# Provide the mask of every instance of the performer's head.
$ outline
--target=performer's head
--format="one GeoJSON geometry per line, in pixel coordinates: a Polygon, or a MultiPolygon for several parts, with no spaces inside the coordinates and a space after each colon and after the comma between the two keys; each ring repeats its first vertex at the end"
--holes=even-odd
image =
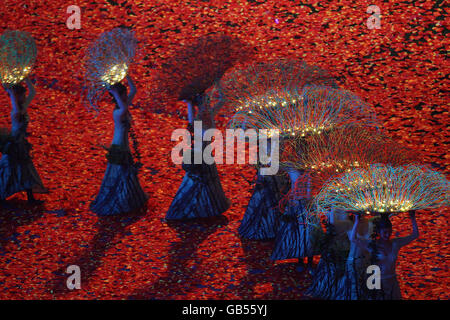
{"type": "Polygon", "coordinates": [[[381,240],[389,240],[391,236],[392,232],[392,224],[387,215],[382,215],[378,222],[377,223],[377,230],[381,240]]]}
{"type": "Polygon", "coordinates": [[[26,96],[26,89],[20,84],[14,84],[16,85],[12,86],[12,89],[19,105],[19,106],[23,106],[24,102],[25,104],[26,96]]]}
{"type": "MultiPolygon", "coordinates": [[[[111,86],[111,89],[116,89],[122,101],[126,102],[127,100],[127,90],[126,86],[125,86],[119,82],[111,86]]],[[[111,95],[113,98],[113,102],[115,103],[116,109],[119,109],[119,107],[113,95],[111,93],[111,95]]]]}

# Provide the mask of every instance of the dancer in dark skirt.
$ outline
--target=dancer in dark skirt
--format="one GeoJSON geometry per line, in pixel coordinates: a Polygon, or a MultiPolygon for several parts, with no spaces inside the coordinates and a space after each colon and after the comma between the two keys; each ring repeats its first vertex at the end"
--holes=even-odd
{"type": "MultiPolygon", "coordinates": [[[[215,164],[209,165],[203,162],[200,164],[194,164],[192,159],[191,164],[183,163],[182,167],[186,172],[180,187],[174,198],[166,215],[166,219],[171,220],[180,220],[196,218],[202,218],[220,215],[228,209],[229,205],[228,199],[216,196],[224,193],[219,180],[218,182],[218,172],[215,164]]],[[[188,156],[192,156],[196,149],[191,149],[188,156]]]]}
{"type": "Polygon", "coordinates": [[[101,216],[112,215],[129,212],[141,208],[146,204],[148,197],[139,183],[137,166],[134,164],[129,145],[129,133],[131,126],[131,116],[128,109],[136,92],[135,87],[130,77],[126,76],[130,87],[130,93],[127,97],[127,90],[125,86],[119,83],[111,86],[108,90],[115,100],[116,108],[113,113],[114,125],[114,135],[112,144],[107,155],[108,162],[106,171],[99,192],[97,196],[90,206],[90,210],[101,216]]]}
{"type": "MultiPolygon", "coordinates": [[[[340,280],[337,289],[335,299],[338,300],[365,300],[369,298],[369,291],[366,282],[368,276],[366,271],[368,266],[371,265],[370,257],[370,253],[367,248],[361,247],[357,245],[356,240],[350,242],[350,248],[346,263],[343,277],[340,280]]],[[[367,243],[369,242],[373,232],[373,221],[365,218],[357,224],[353,224],[353,229],[347,231],[348,239],[351,240],[352,235],[359,241],[367,243]]]]}
{"type": "MultiPolygon", "coordinates": [[[[258,170],[256,183],[251,197],[239,229],[239,235],[243,238],[251,240],[266,240],[275,238],[279,225],[279,220],[281,216],[279,208],[279,203],[283,195],[287,192],[290,185],[288,180],[282,175],[261,175],[262,166],[258,170]]],[[[267,139],[267,152],[271,154],[271,139],[267,139]]],[[[266,165],[270,166],[270,162],[266,165]]],[[[269,156],[271,160],[272,155],[269,156]]]]}
{"type": "Polygon", "coordinates": [[[278,230],[275,240],[275,246],[271,258],[273,260],[280,260],[296,258],[300,257],[301,237],[301,233],[299,219],[299,215],[304,212],[304,205],[302,200],[290,200],[280,220],[280,224],[278,230]]]}
{"type": "MultiPolygon", "coordinates": [[[[323,232],[319,226],[319,221],[313,220],[307,221],[307,203],[307,199],[303,199],[294,196],[289,201],[281,220],[275,241],[275,246],[271,258],[273,260],[282,260],[286,259],[299,258],[299,265],[298,270],[303,272],[303,258],[308,258],[308,269],[312,270],[313,256],[320,254],[319,245],[323,232]]],[[[296,187],[296,183],[301,174],[300,171],[288,167],[288,172],[291,179],[291,193],[296,187]]],[[[308,190],[306,196],[308,199],[309,192],[308,190]]]]}
{"type": "Polygon", "coordinates": [[[10,135],[3,139],[0,164],[0,200],[3,201],[10,196],[18,192],[27,191],[28,202],[31,204],[39,204],[44,201],[39,201],[34,198],[34,193],[46,193],[48,192],[44,186],[34,165],[30,156],[31,144],[26,140],[27,135],[28,119],[27,109],[35,95],[35,90],[30,80],[26,77],[26,83],[30,94],[26,97],[26,90],[22,85],[18,84],[6,89],[10,96],[12,104],[11,120],[12,126],[10,135]]]}
{"type": "Polygon", "coordinates": [[[314,273],[311,285],[305,293],[316,298],[331,300],[336,299],[337,292],[340,279],[344,276],[346,264],[350,246],[350,242],[346,233],[352,228],[352,224],[345,212],[333,209],[328,218],[327,232],[321,244],[321,258],[314,273]]]}
{"type": "Polygon", "coordinates": [[[251,240],[263,240],[275,238],[279,223],[280,216],[279,207],[279,203],[285,190],[286,184],[283,184],[283,177],[276,175],[261,175],[259,171],[258,171],[256,183],[251,197],[239,229],[239,235],[243,238],[251,240]]]}
{"type": "MultiPolygon", "coordinates": [[[[166,215],[166,220],[182,220],[196,218],[202,218],[220,215],[229,208],[230,202],[226,197],[223,190],[215,163],[207,164],[202,160],[202,164],[194,164],[194,153],[198,152],[202,154],[208,143],[203,142],[201,149],[196,150],[192,144],[188,154],[184,154],[183,157],[191,157],[190,165],[183,161],[182,168],[187,171],[166,215]]],[[[194,103],[200,106],[204,104],[203,96],[199,95],[193,101],[187,100],[189,124],[188,128],[193,136],[194,103]]],[[[208,119],[207,112],[202,113],[198,110],[201,115],[202,123],[211,126],[211,119],[208,119]]]]}

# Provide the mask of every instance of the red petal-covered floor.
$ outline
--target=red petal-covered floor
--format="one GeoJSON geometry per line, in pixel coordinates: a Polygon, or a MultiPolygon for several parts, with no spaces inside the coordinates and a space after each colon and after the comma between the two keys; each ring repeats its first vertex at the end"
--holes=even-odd
{"type": "MultiPolygon", "coordinates": [[[[341,86],[356,93],[373,106],[391,135],[417,150],[420,158],[449,175],[448,136],[448,97],[443,93],[448,84],[449,67],[444,61],[447,46],[445,12],[440,1],[381,2],[381,29],[369,30],[366,25],[368,1],[310,1],[311,5],[300,5],[300,1],[184,1],[180,4],[169,1],[76,1],[82,11],[81,30],[69,30],[65,23],[68,16],[66,1],[37,1],[3,0],[0,21],[8,21],[7,28],[30,31],[37,41],[39,50],[38,61],[32,78],[37,81],[37,96],[30,108],[30,130],[34,161],[50,194],[39,196],[47,201],[42,209],[27,208],[24,194],[13,195],[9,209],[3,209],[0,216],[0,299],[121,299],[132,298],[185,299],[302,299],[311,277],[296,272],[293,261],[273,263],[269,259],[272,244],[239,240],[237,230],[250,195],[254,169],[246,166],[219,165],[223,186],[233,204],[223,217],[214,220],[168,225],[163,218],[180,183],[184,172],[170,161],[172,129],[186,127],[186,121],[177,116],[177,110],[185,115],[183,104],[152,106],[149,97],[153,67],[161,65],[176,49],[177,45],[213,31],[234,35],[259,49],[258,59],[287,55],[300,57],[327,70],[338,79],[341,86]],[[81,99],[80,62],[87,44],[102,32],[121,25],[133,26],[142,42],[141,60],[133,67],[132,74],[139,90],[135,104],[145,108],[132,110],[144,164],[140,176],[141,183],[150,196],[147,209],[139,215],[99,219],[87,209],[98,189],[106,166],[105,151],[97,145],[109,144],[112,138],[111,106],[102,110],[98,116],[86,111],[81,99]],[[65,286],[65,267],[73,264],[80,265],[82,274],[81,290],[69,291],[65,286]]],[[[397,269],[404,298],[409,299],[448,299],[449,274],[448,265],[448,208],[417,213],[421,237],[400,252],[397,269]]],[[[4,91],[0,96],[1,105],[0,126],[9,126],[10,103],[4,91]]],[[[407,214],[394,217],[394,234],[406,234],[410,229],[407,214]]]]}

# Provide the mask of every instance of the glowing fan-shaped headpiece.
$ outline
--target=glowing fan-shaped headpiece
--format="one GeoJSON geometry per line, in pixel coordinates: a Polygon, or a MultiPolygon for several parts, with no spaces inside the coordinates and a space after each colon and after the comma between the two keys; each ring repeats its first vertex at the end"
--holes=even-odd
{"type": "Polygon", "coordinates": [[[278,129],[283,137],[305,136],[310,133],[318,134],[336,127],[357,123],[369,126],[379,126],[374,114],[369,106],[356,96],[347,91],[329,87],[328,86],[306,86],[302,89],[294,88],[289,89],[281,88],[276,91],[272,89],[261,96],[250,97],[243,105],[236,105],[236,111],[230,123],[231,128],[278,129]]]}
{"type": "Polygon", "coordinates": [[[123,28],[116,28],[110,31],[102,33],[99,38],[90,45],[86,53],[85,65],[86,73],[86,80],[89,84],[88,99],[94,107],[97,101],[104,92],[107,87],[115,84],[124,79],[133,60],[137,47],[137,41],[133,31],[123,28]]]}
{"type": "Polygon", "coordinates": [[[319,210],[333,207],[350,211],[380,213],[391,213],[433,208],[450,205],[449,182],[444,175],[426,167],[413,165],[394,167],[387,165],[375,164],[366,169],[356,169],[328,182],[321,190],[315,200],[319,210]]]}
{"type": "Polygon", "coordinates": [[[227,115],[232,115],[236,112],[243,112],[247,110],[252,112],[260,107],[274,107],[278,103],[282,104],[287,102],[291,103],[302,89],[308,85],[322,85],[337,88],[335,81],[327,72],[315,66],[308,65],[304,61],[285,58],[270,61],[258,62],[233,69],[228,73],[223,76],[220,82],[221,91],[224,97],[224,105],[223,109],[227,115]]]}
{"type": "Polygon", "coordinates": [[[29,33],[15,30],[7,30],[0,36],[0,75],[1,81],[4,86],[11,86],[20,82],[29,75],[36,59],[37,51],[35,42],[29,33]]]}
{"type": "Polygon", "coordinates": [[[309,135],[306,137],[297,136],[285,143],[283,157],[281,160],[282,164],[303,171],[307,171],[312,176],[314,193],[331,177],[345,172],[349,172],[357,168],[367,168],[371,165],[376,163],[387,164],[394,166],[409,164],[415,161],[414,153],[407,148],[394,141],[389,137],[377,130],[361,126],[344,126],[335,128],[319,135],[309,135]]]}

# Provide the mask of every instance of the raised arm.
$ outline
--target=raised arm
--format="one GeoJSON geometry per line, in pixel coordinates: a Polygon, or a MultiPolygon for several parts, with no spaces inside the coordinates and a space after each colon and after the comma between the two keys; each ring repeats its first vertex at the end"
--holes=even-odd
{"type": "Polygon", "coordinates": [[[28,88],[29,93],[24,103],[23,107],[24,111],[27,109],[31,102],[34,98],[36,94],[36,93],[35,89],[30,79],[27,77],[25,80],[26,84],[28,88]]]}
{"type": "Polygon", "coordinates": [[[12,106],[12,111],[11,115],[13,118],[17,118],[20,114],[20,110],[18,104],[17,98],[15,93],[13,89],[11,88],[6,88],[5,90],[7,91],[10,97],[12,106]]]}
{"type": "Polygon", "coordinates": [[[130,105],[131,105],[137,91],[136,87],[134,83],[129,75],[127,75],[127,79],[129,87],[129,94],[127,100],[128,107],[130,105]]]}
{"type": "Polygon", "coordinates": [[[187,104],[188,112],[188,122],[191,124],[193,124],[194,120],[194,111],[192,101],[188,100],[182,100],[187,104]]]}
{"type": "Polygon", "coordinates": [[[355,222],[352,229],[350,236],[350,241],[362,249],[367,250],[369,242],[366,240],[359,239],[357,233],[358,228],[360,221],[360,215],[361,214],[357,213],[355,215],[355,222]]]}
{"type": "Polygon", "coordinates": [[[128,105],[127,103],[123,101],[119,93],[116,88],[115,88],[108,89],[114,97],[119,107],[119,110],[116,110],[115,113],[116,114],[122,119],[126,114],[128,110],[128,105]]]}
{"type": "Polygon", "coordinates": [[[410,218],[412,225],[413,232],[412,230],[412,232],[409,236],[396,238],[393,240],[399,248],[408,244],[419,237],[419,232],[417,222],[415,216],[415,211],[410,211],[410,218]]]}

